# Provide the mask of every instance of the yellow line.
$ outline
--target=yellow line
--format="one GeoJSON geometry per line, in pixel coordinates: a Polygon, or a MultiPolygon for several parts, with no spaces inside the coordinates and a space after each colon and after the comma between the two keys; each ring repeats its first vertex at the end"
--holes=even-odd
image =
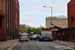
{"type": "Polygon", "coordinates": [[[57,44],[63,46],[64,46],[64,45],[54,42],[52,42],[57,44]]]}
{"type": "Polygon", "coordinates": [[[8,50],[12,50],[12,48],[16,45],[17,45],[18,42],[14,43],[9,49],[8,47],[8,50]]]}

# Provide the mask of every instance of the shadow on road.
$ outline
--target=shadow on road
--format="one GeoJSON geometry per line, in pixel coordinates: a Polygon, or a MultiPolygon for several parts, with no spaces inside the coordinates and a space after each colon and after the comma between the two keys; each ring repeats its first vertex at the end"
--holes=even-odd
{"type": "Polygon", "coordinates": [[[52,42],[54,41],[45,40],[47,41],[43,40],[39,42],[52,42]]]}

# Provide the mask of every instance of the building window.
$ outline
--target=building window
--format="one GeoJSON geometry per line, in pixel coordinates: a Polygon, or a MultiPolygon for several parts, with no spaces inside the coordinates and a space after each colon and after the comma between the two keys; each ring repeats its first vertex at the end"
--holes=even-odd
{"type": "Polygon", "coordinates": [[[17,20],[15,20],[15,23],[17,23],[17,20]]]}
{"type": "Polygon", "coordinates": [[[64,26],[64,23],[63,24],[64,26]]]}
{"type": "Polygon", "coordinates": [[[65,24],[66,24],[66,23],[65,22],[65,24]]]}
{"type": "Polygon", "coordinates": [[[68,23],[67,24],[68,26],[68,23]]]}
{"type": "Polygon", "coordinates": [[[50,22],[50,25],[54,25],[54,22],[50,22]]]}
{"type": "Polygon", "coordinates": [[[15,8],[16,13],[17,12],[17,8],[15,8]]]}
{"type": "Polygon", "coordinates": [[[61,24],[60,22],[59,25],[61,24]]]}
{"type": "Polygon", "coordinates": [[[71,17],[71,22],[74,22],[74,17],[71,17]]]}

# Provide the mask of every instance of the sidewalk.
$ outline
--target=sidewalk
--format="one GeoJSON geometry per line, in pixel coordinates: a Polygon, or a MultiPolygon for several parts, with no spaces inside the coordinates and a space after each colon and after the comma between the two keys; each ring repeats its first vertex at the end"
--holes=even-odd
{"type": "Polygon", "coordinates": [[[0,50],[4,50],[8,47],[9,47],[15,43],[16,42],[20,40],[16,39],[14,40],[9,40],[4,42],[0,42],[0,50]]]}
{"type": "Polygon", "coordinates": [[[75,42],[71,42],[67,41],[69,42],[64,41],[60,41],[60,43],[57,39],[56,41],[52,41],[54,42],[65,46],[70,47],[75,49],[75,42]]]}

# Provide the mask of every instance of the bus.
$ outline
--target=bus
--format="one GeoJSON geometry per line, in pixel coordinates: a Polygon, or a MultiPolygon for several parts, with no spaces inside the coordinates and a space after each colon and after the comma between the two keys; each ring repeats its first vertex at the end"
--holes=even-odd
{"type": "Polygon", "coordinates": [[[39,41],[44,40],[48,40],[52,41],[53,40],[52,33],[52,28],[44,28],[40,29],[40,34],[39,41]]]}

